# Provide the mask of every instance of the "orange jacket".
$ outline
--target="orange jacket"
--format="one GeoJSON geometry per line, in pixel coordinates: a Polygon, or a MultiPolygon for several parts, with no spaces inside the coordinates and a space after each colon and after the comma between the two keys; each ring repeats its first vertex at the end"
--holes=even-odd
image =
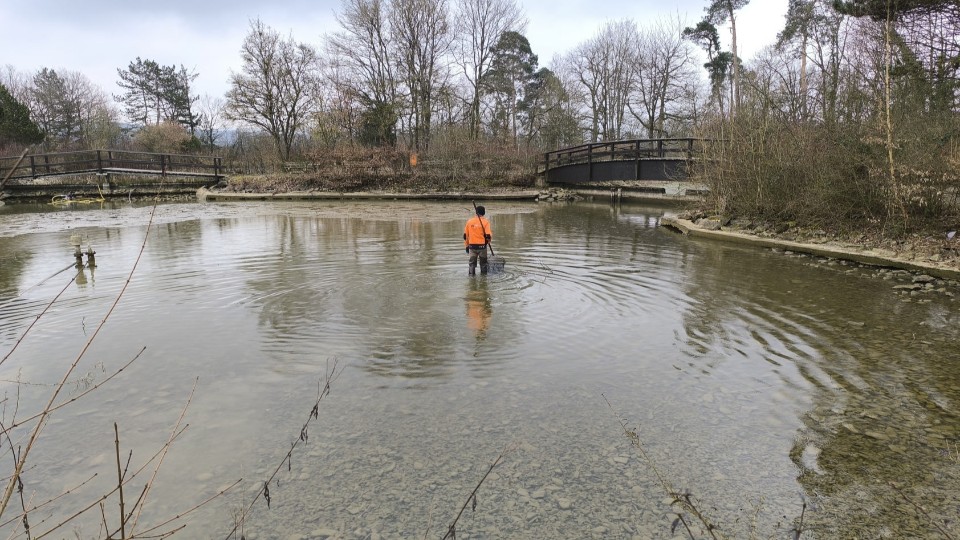
{"type": "Polygon", "coordinates": [[[492,230],[489,222],[485,217],[475,216],[467,221],[464,232],[464,241],[466,245],[474,244],[475,245],[482,245],[488,243],[484,234],[492,238],[492,230]]]}

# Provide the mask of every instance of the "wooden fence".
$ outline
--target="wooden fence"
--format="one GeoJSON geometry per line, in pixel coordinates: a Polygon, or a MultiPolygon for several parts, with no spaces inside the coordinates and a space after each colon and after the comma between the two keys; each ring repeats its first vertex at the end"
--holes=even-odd
{"type": "Polygon", "coordinates": [[[11,157],[0,157],[0,178],[6,178],[10,181],[56,176],[83,174],[104,174],[115,173],[208,178],[215,182],[224,177],[222,158],[215,156],[187,155],[140,152],[116,150],[90,150],[28,155],[21,159],[17,156],[11,157]]]}

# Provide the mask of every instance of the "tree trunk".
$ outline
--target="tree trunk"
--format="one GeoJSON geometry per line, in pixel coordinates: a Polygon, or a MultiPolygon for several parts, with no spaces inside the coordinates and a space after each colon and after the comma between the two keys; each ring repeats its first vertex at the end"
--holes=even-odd
{"type": "Polygon", "coordinates": [[[735,117],[736,111],[739,107],[740,103],[740,72],[737,42],[736,21],[735,16],[734,7],[732,2],[728,2],[731,27],[731,50],[733,57],[732,99],[730,110],[731,119],[735,117]]]}

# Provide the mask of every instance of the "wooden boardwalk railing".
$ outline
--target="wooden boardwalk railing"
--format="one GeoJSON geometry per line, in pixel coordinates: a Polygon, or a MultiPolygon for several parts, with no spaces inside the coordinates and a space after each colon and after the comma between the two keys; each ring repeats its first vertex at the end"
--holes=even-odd
{"type": "Polygon", "coordinates": [[[212,156],[169,154],[115,150],[90,150],[80,151],[28,155],[18,162],[19,156],[7,157],[0,157],[0,178],[6,178],[10,181],[56,176],[83,174],[107,174],[111,173],[208,178],[217,182],[224,176],[222,157],[212,156]]]}

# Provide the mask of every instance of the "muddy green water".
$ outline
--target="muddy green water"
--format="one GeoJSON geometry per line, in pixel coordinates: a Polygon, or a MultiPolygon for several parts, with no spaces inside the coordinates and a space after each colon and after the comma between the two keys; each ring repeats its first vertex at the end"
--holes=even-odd
{"type": "MultiPolygon", "coordinates": [[[[60,401],[80,395],[146,348],[142,355],[113,381],[52,414],[23,474],[27,507],[74,490],[28,515],[34,536],[95,501],[117,477],[113,423],[118,423],[122,453],[136,469],[161,449],[196,384],[184,421],[189,426],[165,456],[135,530],[143,531],[191,508],[239,479],[240,486],[160,531],[186,525],[177,538],[225,538],[236,517],[279,466],[269,509],[259,500],[242,530],[247,539],[369,538],[440,538],[492,461],[510,448],[458,523],[457,538],[669,538],[675,514],[656,474],[692,496],[728,538],[789,538],[803,513],[803,538],[934,538],[960,535],[960,328],[955,284],[936,282],[910,296],[893,287],[912,283],[912,276],[678,236],[658,226],[669,209],[598,204],[489,203],[495,252],[508,260],[505,273],[469,278],[460,237],[468,203],[392,202],[161,204],[127,290],[67,384],[60,401]],[[283,458],[302,431],[327,368],[336,363],[338,375],[289,463],[283,458]],[[638,432],[650,463],[624,437],[617,415],[638,432]]],[[[152,208],[119,204],[100,208],[0,207],[0,355],[7,356],[32,322],[36,324],[1,367],[4,426],[35,414],[107,313],[136,263],[152,208]],[[79,234],[96,249],[97,269],[59,271],[73,262],[70,235],[79,234]],[[60,298],[35,319],[62,289],[60,298]]],[[[56,537],[101,537],[99,508],[52,534],[56,537]]],[[[19,496],[3,515],[3,536],[21,531],[19,496]]],[[[152,467],[125,488],[128,507],[148,480],[152,467]]],[[[115,495],[105,506],[108,521],[116,526],[119,511],[115,495]]],[[[9,442],[4,441],[1,476],[10,475],[9,442]]],[[[25,426],[10,433],[16,446],[24,445],[25,426]]]]}

